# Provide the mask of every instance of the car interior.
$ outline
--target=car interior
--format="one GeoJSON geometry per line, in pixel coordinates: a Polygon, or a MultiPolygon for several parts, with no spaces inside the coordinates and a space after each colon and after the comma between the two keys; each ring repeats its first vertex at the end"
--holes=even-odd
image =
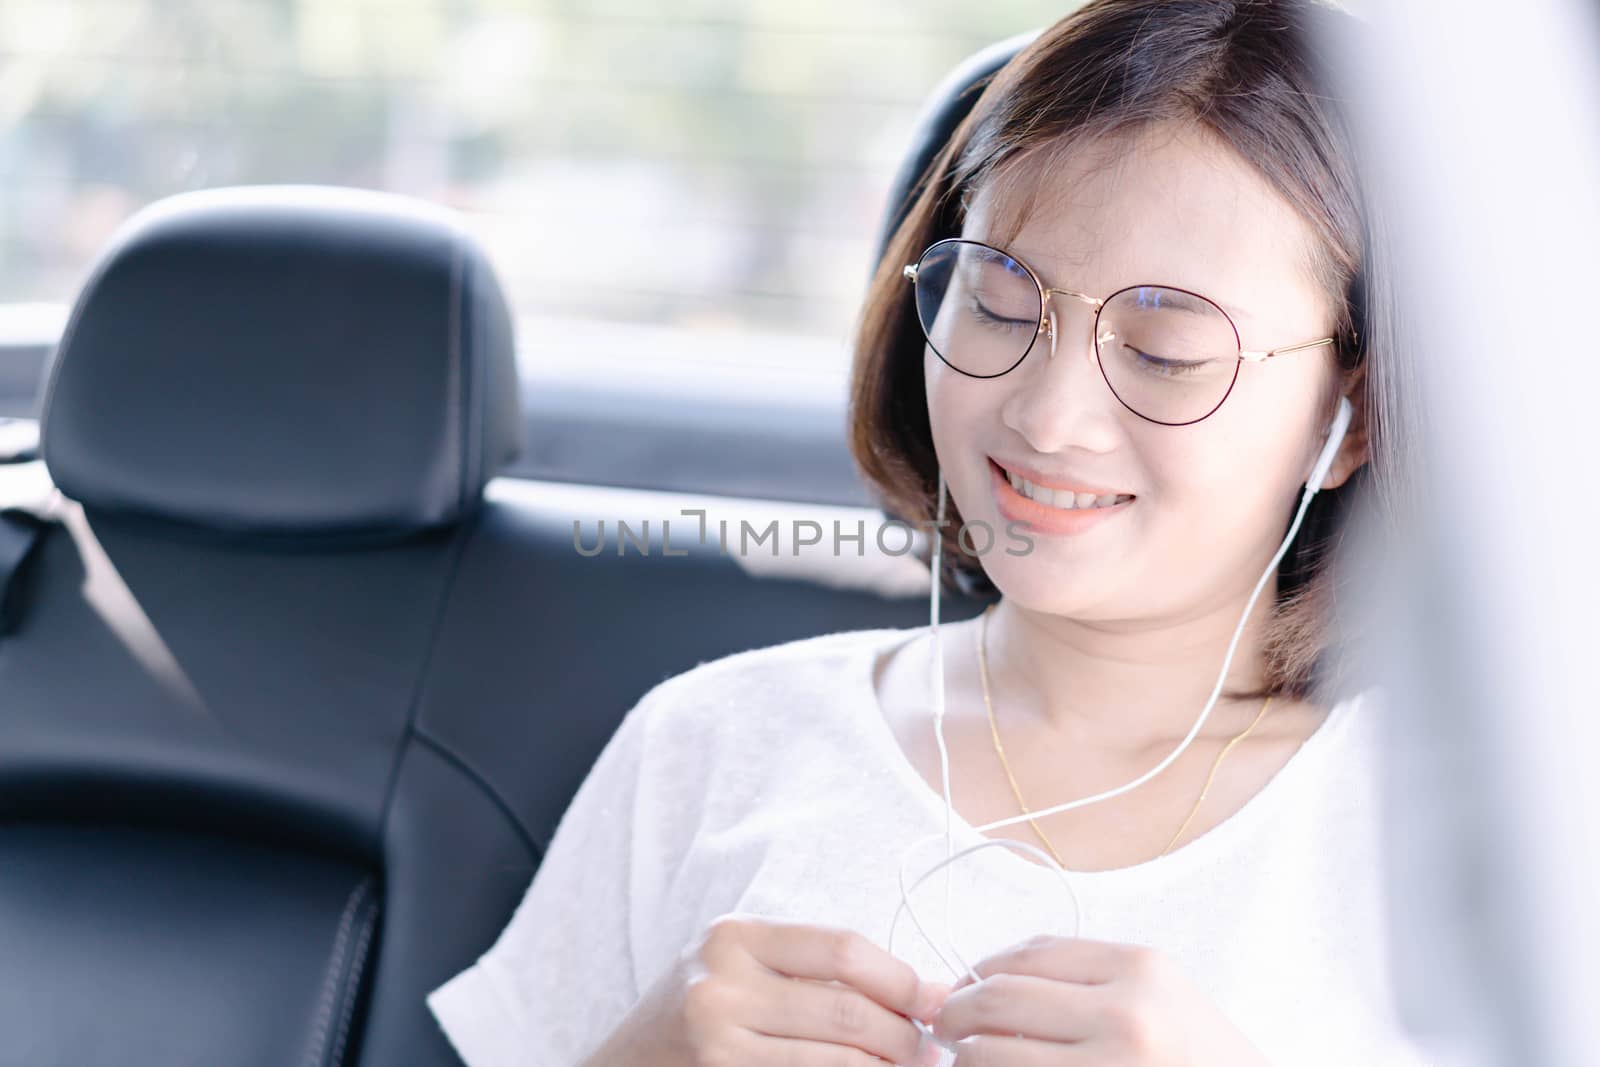
{"type": "MultiPolygon", "coordinates": [[[[716,659],[824,634],[930,624],[929,538],[899,538],[849,452],[847,322],[933,164],[994,74],[1073,4],[518,4],[488,0],[12,0],[0,5],[0,859],[0,1067],[460,1067],[426,997],[490,950],[525,897],[569,804],[626,715],[659,683],[716,659]]],[[[1368,519],[1344,545],[1337,620],[1383,694],[1380,781],[1390,959],[1401,1021],[1450,1067],[1583,1067],[1600,1061],[1600,943],[1592,903],[1600,869],[1592,754],[1600,744],[1600,677],[1591,667],[1597,597],[1587,352],[1570,315],[1541,313],[1594,275],[1600,84],[1592,3],[1340,2],[1374,32],[1315,43],[1348,94],[1374,210],[1366,241],[1393,353],[1375,411],[1392,443],[1399,523],[1368,519]]],[[[942,622],[976,617],[995,593],[943,586],[942,622]]]]}
{"type": "MultiPolygon", "coordinates": [[[[8,1035],[6,1063],[147,1066],[181,1063],[422,1065],[456,1062],[423,997],[490,947],[523,895],[567,803],[623,715],[657,681],[723,655],[833,631],[924,624],[926,576],[898,582],[849,558],[741,558],[710,539],[643,533],[648,549],[577,551],[596,517],[676,516],[698,508],[766,523],[789,515],[781,479],[744,498],[565,483],[507,474],[538,428],[518,387],[512,318],[493,267],[448,214],[395,194],[308,186],[263,186],[181,194],[143,210],[100,255],[45,366],[36,439],[15,438],[0,471],[0,820],[0,1031],[8,1035]]],[[[886,241],[925,169],[990,76],[1030,37],[1023,34],[972,56],[934,90],[899,169],[882,232],[886,241]]],[[[945,619],[975,615],[981,598],[946,597],[945,619]]]]}

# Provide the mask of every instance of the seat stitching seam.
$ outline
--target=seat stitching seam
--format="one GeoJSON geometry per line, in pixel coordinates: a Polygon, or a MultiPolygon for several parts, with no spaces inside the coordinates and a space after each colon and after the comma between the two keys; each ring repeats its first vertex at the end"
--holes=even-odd
{"type": "Polygon", "coordinates": [[[368,876],[355,886],[350,893],[343,911],[325,977],[313,1040],[307,1050],[306,1064],[310,1067],[315,1067],[324,1061],[324,1055],[327,1045],[328,1029],[331,1023],[332,1003],[338,984],[337,977],[343,965],[344,953],[355,911],[360,901],[365,895],[371,880],[368,876]]]}
{"type": "Polygon", "coordinates": [[[375,911],[363,925],[361,935],[352,964],[352,972],[347,983],[348,994],[345,1000],[338,1032],[330,1063],[336,1067],[342,1063],[355,1003],[359,998],[361,977],[364,972],[367,952],[373,931],[377,924],[375,911]]]}

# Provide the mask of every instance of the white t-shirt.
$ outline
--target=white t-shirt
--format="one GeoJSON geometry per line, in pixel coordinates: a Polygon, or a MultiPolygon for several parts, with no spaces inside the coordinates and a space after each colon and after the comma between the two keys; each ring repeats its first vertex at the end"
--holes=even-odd
{"type": "MultiPolygon", "coordinates": [[[[495,945],[472,966],[430,994],[427,1003],[468,1067],[571,1067],[597,1048],[635,1002],[715,916],[736,911],[855,929],[885,948],[900,896],[897,865],[916,839],[938,834],[911,856],[908,884],[945,855],[943,798],[910,763],[881,712],[871,677],[876,655],[927,632],[919,628],[839,632],[727,656],[661,682],[631,709],[578,790],[521,905],[495,945]]],[[[1276,775],[1231,818],[1171,852],[1130,868],[1067,874],[1082,909],[1078,937],[1153,946],[1182,968],[1278,1067],[1398,1067],[1433,1062],[1405,1037],[1392,1011],[1382,879],[1375,691],[1337,705],[1276,775]]],[[[1010,849],[995,846],[950,866],[953,943],[969,964],[1038,933],[1072,935],[1072,903],[1057,873],[1010,849]]],[[[901,914],[891,947],[924,978],[952,983],[956,978],[901,914]]],[[[945,945],[945,877],[941,870],[911,896],[925,930],[945,945]]],[[[954,850],[989,839],[956,814],[954,850]]]]}

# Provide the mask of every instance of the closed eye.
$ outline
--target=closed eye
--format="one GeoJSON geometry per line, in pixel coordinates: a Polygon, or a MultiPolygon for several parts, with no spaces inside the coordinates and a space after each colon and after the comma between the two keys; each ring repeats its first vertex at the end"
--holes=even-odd
{"type": "Polygon", "coordinates": [[[1190,361],[1166,359],[1147,353],[1124,343],[1122,347],[1134,355],[1142,369],[1164,376],[1176,377],[1194,373],[1215,361],[1207,360],[1190,361]]]}
{"type": "Polygon", "coordinates": [[[1036,328],[1038,323],[1033,320],[1014,319],[998,315],[986,306],[974,296],[970,305],[970,309],[975,318],[988,325],[1011,327],[1036,328]]]}

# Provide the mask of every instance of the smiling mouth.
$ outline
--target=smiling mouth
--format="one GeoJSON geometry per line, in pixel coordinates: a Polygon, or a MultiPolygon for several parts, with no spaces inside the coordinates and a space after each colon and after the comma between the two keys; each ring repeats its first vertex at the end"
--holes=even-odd
{"type": "Polygon", "coordinates": [[[1036,503],[1063,511],[1092,510],[1110,508],[1129,502],[1135,498],[1133,494],[1094,493],[1060,489],[1039,485],[1014,472],[1008,470],[991,459],[990,463],[1018,494],[1036,503]]]}

